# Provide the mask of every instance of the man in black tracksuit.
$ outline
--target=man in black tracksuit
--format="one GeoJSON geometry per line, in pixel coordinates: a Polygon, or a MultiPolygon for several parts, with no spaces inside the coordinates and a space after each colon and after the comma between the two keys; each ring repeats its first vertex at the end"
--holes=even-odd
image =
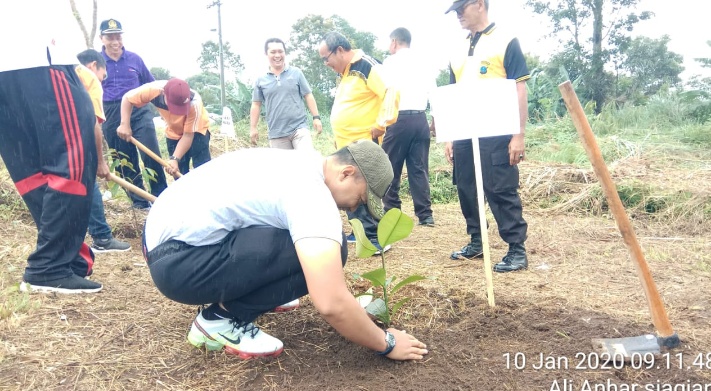
{"type": "Polygon", "coordinates": [[[0,69],[0,153],[14,183],[32,215],[38,231],[36,247],[28,257],[21,290],[63,293],[91,293],[101,291],[102,284],[84,278],[91,274],[94,256],[84,241],[88,223],[98,161],[94,132],[95,118],[90,99],[75,71],[76,58],[69,62],[54,55],[52,46],[29,46],[22,59],[0,69]]]}

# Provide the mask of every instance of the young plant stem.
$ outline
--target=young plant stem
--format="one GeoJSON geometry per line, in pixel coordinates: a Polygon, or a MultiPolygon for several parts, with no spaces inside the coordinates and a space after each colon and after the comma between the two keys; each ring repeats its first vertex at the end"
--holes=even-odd
{"type": "MultiPolygon", "coordinates": [[[[389,327],[390,323],[390,309],[388,297],[388,285],[387,274],[386,272],[385,278],[385,282],[383,288],[383,299],[385,303],[386,311],[387,322],[385,322],[387,327],[389,327]]],[[[385,267],[385,259],[384,252],[385,254],[384,247],[382,251],[381,249],[381,259],[383,270],[387,270],[385,267]]]]}

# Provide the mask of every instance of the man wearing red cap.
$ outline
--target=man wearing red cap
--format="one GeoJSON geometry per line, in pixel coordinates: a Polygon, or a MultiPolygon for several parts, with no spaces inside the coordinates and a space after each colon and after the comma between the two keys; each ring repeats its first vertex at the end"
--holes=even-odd
{"type": "Polygon", "coordinates": [[[127,141],[131,136],[130,118],[133,107],[142,107],[149,103],[153,104],[158,110],[162,118],[166,123],[165,131],[167,148],[170,155],[169,162],[171,169],[166,169],[168,173],[174,176],[178,173],[185,174],[189,171],[191,158],[194,168],[198,167],[211,159],[209,148],[210,133],[208,129],[209,121],[206,109],[199,94],[191,89],[185,81],[177,78],[173,78],[167,81],[163,80],[151,82],[129,91],[122,97],[121,110],[122,124],[118,130],[118,136],[127,141]]]}

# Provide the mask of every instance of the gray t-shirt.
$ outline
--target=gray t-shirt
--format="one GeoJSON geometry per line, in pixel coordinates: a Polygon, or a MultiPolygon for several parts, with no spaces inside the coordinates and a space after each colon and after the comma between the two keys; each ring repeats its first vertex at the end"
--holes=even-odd
{"type": "Polygon", "coordinates": [[[231,231],[252,226],[269,226],[289,230],[293,241],[305,238],[328,238],[340,243],[342,239],[342,223],[339,211],[329,189],[324,183],[323,158],[318,152],[260,148],[240,150],[222,155],[191,171],[169,186],[154,203],[146,220],[145,231],[146,249],[150,251],[160,244],[172,239],[196,246],[218,243],[231,231]]]}
{"type": "Polygon", "coordinates": [[[303,97],[312,92],[311,88],[300,69],[293,67],[287,66],[279,76],[269,72],[257,79],[254,86],[252,101],[261,102],[265,105],[269,139],[288,137],[298,129],[307,128],[307,117],[303,97]]]}

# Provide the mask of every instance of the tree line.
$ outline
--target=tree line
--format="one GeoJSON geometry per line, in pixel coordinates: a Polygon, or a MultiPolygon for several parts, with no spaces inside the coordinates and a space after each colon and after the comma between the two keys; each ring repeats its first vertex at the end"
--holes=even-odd
{"type": "MultiPolygon", "coordinates": [[[[599,114],[606,105],[620,106],[625,104],[644,105],[648,99],[661,91],[671,90],[686,93],[691,101],[700,105],[699,120],[711,119],[711,78],[694,77],[687,85],[683,85],[680,75],[684,69],[682,56],[668,49],[670,38],[667,34],[659,38],[631,37],[636,24],[654,17],[650,11],[636,11],[641,0],[527,0],[526,6],[534,13],[550,21],[550,36],[558,40],[558,50],[545,61],[536,56],[526,55],[531,78],[527,84],[529,95],[529,116],[533,122],[564,115],[565,111],[556,85],[571,79],[583,104],[599,114]]],[[[378,60],[383,60],[386,53],[375,46],[376,37],[372,32],[356,30],[345,18],[338,16],[307,15],[293,24],[288,42],[288,54],[291,64],[301,69],[311,85],[320,111],[326,113],[331,109],[336,83],[336,75],[324,65],[316,50],[322,36],[329,31],[338,31],[350,39],[353,47],[361,49],[378,60]]],[[[202,96],[209,113],[220,114],[219,46],[215,41],[206,41],[203,45],[200,56],[197,60],[202,72],[185,80],[202,96]]],[[[226,82],[226,105],[230,107],[236,120],[249,117],[252,87],[233,77],[231,82],[226,82]]],[[[240,56],[232,51],[227,41],[223,46],[225,71],[237,75],[245,69],[240,56]]],[[[165,79],[171,77],[168,69],[150,68],[156,78],[165,79]]],[[[442,69],[436,83],[441,85],[449,83],[448,69],[442,69]]],[[[702,67],[711,68],[711,57],[696,59],[702,67]]],[[[76,12],[82,31],[86,30],[76,12]]]]}

